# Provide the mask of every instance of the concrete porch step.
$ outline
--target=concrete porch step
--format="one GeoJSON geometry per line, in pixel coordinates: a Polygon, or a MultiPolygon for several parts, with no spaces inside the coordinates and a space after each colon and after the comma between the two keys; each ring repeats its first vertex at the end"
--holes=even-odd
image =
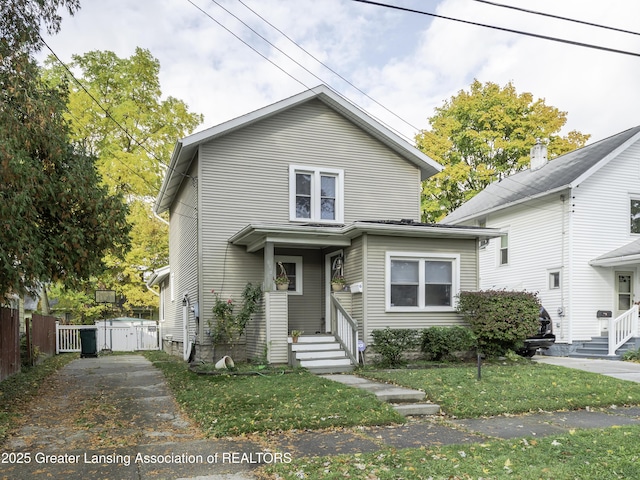
{"type": "Polygon", "coordinates": [[[306,351],[296,351],[296,359],[299,360],[328,359],[335,358],[347,358],[347,353],[340,349],[336,349],[332,350],[306,351]]]}
{"type": "Polygon", "coordinates": [[[304,368],[325,367],[334,367],[351,366],[351,359],[344,357],[346,358],[331,358],[315,359],[299,360],[299,366],[304,368]]]}
{"type": "Polygon", "coordinates": [[[425,401],[425,393],[420,391],[396,386],[374,381],[353,375],[321,375],[324,378],[368,391],[376,395],[379,400],[392,404],[395,410],[404,416],[415,415],[434,415],[440,413],[440,405],[429,403],[425,401]]]}
{"type": "Polygon", "coordinates": [[[317,374],[338,373],[351,372],[354,368],[350,359],[337,341],[333,335],[310,335],[299,337],[297,342],[293,343],[290,338],[289,349],[290,347],[290,363],[307,369],[311,372],[317,374]]]}
{"type": "Polygon", "coordinates": [[[611,360],[621,360],[623,354],[628,350],[635,348],[636,343],[636,339],[633,338],[623,345],[616,351],[616,355],[612,356],[608,356],[608,337],[603,336],[592,337],[591,341],[585,342],[573,352],[568,355],[569,357],[574,358],[596,359],[611,360]]]}
{"type": "Polygon", "coordinates": [[[302,352],[323,351],[340,350],[341,348],[340,344],[334,340],[335,341],[331,343],[327,342],[319,343],[291,343],[290,345],[292,352],[302,352]]]}

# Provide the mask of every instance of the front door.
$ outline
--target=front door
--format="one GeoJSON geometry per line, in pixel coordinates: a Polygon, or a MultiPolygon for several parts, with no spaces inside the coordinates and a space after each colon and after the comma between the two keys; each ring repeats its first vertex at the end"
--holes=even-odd
{"type": "Polygon", "coordinates": [[[331,279],[337,275],[344,275],[343,261],[344,261],[343,250],[339,250],[325,255],[325,332],[331,332],[331,279]]]}
{"type": "Polygon", "coordinates": [[[615,315],[616,317],[632,308],[633,302],[633,272],[623,272],[615,271],[615,285],[616,291],[615,306],[616,310],[615,315]]]}

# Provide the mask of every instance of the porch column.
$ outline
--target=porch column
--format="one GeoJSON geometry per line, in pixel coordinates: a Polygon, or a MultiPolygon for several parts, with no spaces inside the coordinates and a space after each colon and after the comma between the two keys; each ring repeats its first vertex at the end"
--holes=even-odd
{"type": "Polygon", "coordinates": [[[263,272],[264,270],[263,279],[263,292],[270,292],[274,290],[274,275],[275,269],[274,250],[274,246],[273,242],[266,242],[264,246],[264,257],[263,261],[264,263],[263,272]]]}

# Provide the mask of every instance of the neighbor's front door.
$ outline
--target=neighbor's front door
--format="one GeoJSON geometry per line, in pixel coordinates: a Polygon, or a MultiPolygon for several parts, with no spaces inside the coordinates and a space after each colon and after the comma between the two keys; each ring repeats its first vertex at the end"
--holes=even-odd
{"type": "Polygon", "coordinates": [[[615,304],[616,310],[615,315],[616,317],[622,313],[629,310],[633,304],[633,272],[623,272],[615,271],[615,283],[616,293],[615,304]]]}

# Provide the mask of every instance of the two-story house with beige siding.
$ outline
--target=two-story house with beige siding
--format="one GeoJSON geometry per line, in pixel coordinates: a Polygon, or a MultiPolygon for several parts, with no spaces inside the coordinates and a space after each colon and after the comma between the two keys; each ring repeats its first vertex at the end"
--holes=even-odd
{"type": "Polygon", "coordinates": [[[240,302],[242,290],[248,282],[263,286],[262,306],[247,328],[244,339],[246,356],[253,359],[266,353],[270,363],[291,362],[292,350],[311,350],[295,354],[304,367],[338,368],[358,363],[358,343],[370,344],[371,331],[387,327],[414,328],[461,323],[454,304],[459,290],[478,289],[478,240],[497,234],[494,230],[472,227],[452,227],[420,224],[420,182],[439,171],[440,165],[327,87],[321,86],[177,141],[155,208],[157,213],[170,212],[170,266],[154,277],[151,283],[162,285],[161,316],[164,348],[189,356],[192,344],[196,344],[196,356],[212,362],[222,354],[211,350],[208,334],[215,294],[240,302]],[[282,265],[290,279],[285,291],[279,291],[273,281],[282,265]],[[347,278],[344,290],[332,293],[331,279],[337,275],[347,278]],[[304,330],[299,346],[291,345],[290,331],[304,330]]]}
{"type": "Polygon", "coordinates": [[[634,127],[547,162],[542,144],[533,148],[530,168],[494,183],[446,217],[442,222],[452,225],[479,225],[501,229],[504,236],[485,242],[480,249],[480,285],[482,289],[503,288],[537,292],[542,303],[553,319],[556,346],[548,351],[553,354],[595,357],[599,355],[613,357],[626,342],[639,337],[637,304],[640,299],[640,127],[634,127]]]}

